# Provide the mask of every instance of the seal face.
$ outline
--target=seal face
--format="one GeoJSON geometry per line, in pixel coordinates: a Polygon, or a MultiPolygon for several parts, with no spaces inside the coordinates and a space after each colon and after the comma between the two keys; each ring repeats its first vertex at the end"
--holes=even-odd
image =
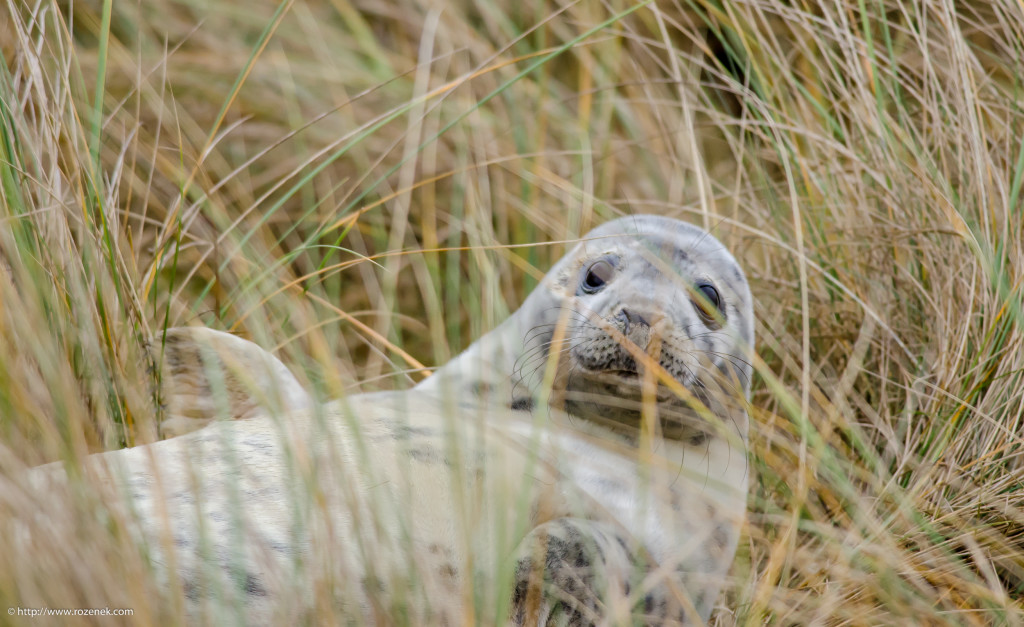
{"type": "MultiPolygon", "coordinates": [[[[735,552],[745,511],[747,413],[753,333],[751,297],[740,267],[719,242],[699,228],[666,217],[638,216],[614,220],[585,235],[552,269],[515,314],[411,391],[356,395],[306,412],[293,409],[310,401],[282,365],[252,343],[214,332],[176,333],[169,407],[187,407],[190,421],[223,402],[175,402],[174,395],[211,394],[200,355],[211,354],[227,365],[237,357],[240,375],[249,373],[248,360],[265,365],[255,385],[282,390],[283,420],[254,411],[233,380],[217,377],[241,420],[222,421],[169,441],[90,457],[131,501],[117,506],[137,514],[137,529],[158,564],[174,564],[192,613],[211,601],[226,611],[242,607],[248,624],[294,622],[319,603],[313,592],[327,590],[347,622],[390,623],[392,609],[413,624],[457,624],[483,610],[466,606],[505,607],[513,625],[699,624],[707,621],[735,552]],[[169,546],[163,530],[173,534],[174,560],[160,553],[169,546]],[[201,340],[218,352],[191,350],[187,343],[201,340]]],[[[52,467],[33,478],[40,483],[61,469],[52,467]]]]}
{"type": "MultiPolygon", "coordinates": [[[[665,221],[646,219],[624,223],[639,231],[602,240],[601,233],[620,225],[616,223],[592,233],[594,240],[585,244],[576,261],[576,291],[568,300],[574,314],[568,318],[565,408],[571,413],[593,419],[638,426],[642,407],[641,370],[658,366],[705,404],[709,403],[708,390],[732,387],[745,393],[751,371],[738,344],[750,345],[749,330],[732,326],[731,320],[742,321],[751,301],[744,282],[734,284],[738,266],[717,242],[702,232],[665,221]]],[[[655,393],[665,433],[681,437],[694,429],[692,406],[660,382],[655,393]]]]}

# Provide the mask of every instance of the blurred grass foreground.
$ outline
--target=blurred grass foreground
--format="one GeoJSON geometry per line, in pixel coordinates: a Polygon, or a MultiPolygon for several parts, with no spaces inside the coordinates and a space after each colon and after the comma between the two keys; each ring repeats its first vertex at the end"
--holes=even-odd
{"type": "MultiPolygon", "coordinates": [[[[630,213],[661,213],[708,227],[736,254],[752,283],[758,327],[748,523],[714,625],[1024,625],[1024,209],[1024,5],[1015,0],[808,0],[535,2],[378,0],[132,0],[8,0],[0,9],[0,513],[37,508],[39,495],[20,493],[13,478],[30,466],[152,441],[158,436],[155,357],[146,344],[166,327],[199,324],[238,333],[272,349],[323,399],[358,391],[407,387],[504,319],[572,239],[609,218],[630,213]]],[[[76,598],[82,606],[133,607],[135,624],[182,620],[180,598],[154,587],[142,558],[121,553],[113,530],[109,548],[82,542],[79,561],[64,563],[41,547],[35,564],[12,563],[0,548],[0,606],[16,607],[76,598]]],[[[85,502],[75,515],[104,516],[85,502]]]]}

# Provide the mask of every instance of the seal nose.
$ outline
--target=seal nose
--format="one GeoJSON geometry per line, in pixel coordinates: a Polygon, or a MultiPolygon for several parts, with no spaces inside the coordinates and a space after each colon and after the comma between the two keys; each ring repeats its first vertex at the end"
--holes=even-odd
{"type": "Polygon", "coordinates": [[[631,324],[632,325],[642,325],[650,328],[650,322],[640,313],[627,308],[623,308],[619,315],[623,320],[625,329],[624,330],[624,334],[629,334],[631,324]]]}
{"type": "Polygon", "coordinates": [[[623,308],[616,316],[617,320],[622,326],[622,333],[632,342],[645,351],[651,342],[652,332],[651,324],[655,317],[652,313],[642,312],[636,309],[630,308],[623,308]]]}

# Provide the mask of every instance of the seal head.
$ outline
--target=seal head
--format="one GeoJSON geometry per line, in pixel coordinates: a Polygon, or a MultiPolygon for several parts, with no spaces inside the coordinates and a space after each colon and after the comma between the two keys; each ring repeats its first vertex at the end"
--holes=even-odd
{"type": "MultiPolygon", "coordinates": [[[[718,416],[743,414],[719,407],[749,396],[751,369],[749,358],[753,343],[752,300],[743,272],[727,249],[705,230],[672,218],[643,215],[617,219],[592,230],[552,268],[541,284],[510,319],[420,386],[435,387],[453,374],[461,381],[473,381],[473,390],[510,389],[512,408],[529,408],[543,395],[546,378],[551,385],[550,402],[572,414],[612,428],[634,429],[641,424],[645,402],[655,401],[662,435],[675,439],[696,438],[706,425],[701,410],[707,406],[718,416]]],[[[746,424],[735,424],[742,437],[746,435],[746,424]]]]}

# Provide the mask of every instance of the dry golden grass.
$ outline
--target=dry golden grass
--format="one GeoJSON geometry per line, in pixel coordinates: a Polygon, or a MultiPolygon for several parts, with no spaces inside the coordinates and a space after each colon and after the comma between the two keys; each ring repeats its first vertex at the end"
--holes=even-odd
{"type": "MultiPolygon", "coordinates": [[[[0,13],[0,506],[8,511],[42,506],[7,480],[29,465],[152,440],[156,431],[151,362],[144,342],[168,326],[198,323],[233,330],[272,347],[324,398],[354,390],[407,386],[505,317],[564,248],[561,242],[623,212],[664,213],[712,228],[745,266],[756,298],[758,353],[749,525],[715,624],[1023,624],[1024,615],[1024,320],[1021,279],[1024,274],[1024,8],[1019,2],[957,3],[946,0],[676,2],[452,3],[253,0],[246,2],[9,0],[0,13]]],[[[80,563],[53,565],[51,572],[93,571],[95,587],[80,591],[0,557],[0,606],[76,597],[83,606],[133,604],[142,623],[175,611],[142,608],[159,595],[113,524],[102,547],[82,542],[80,563]]]]}

